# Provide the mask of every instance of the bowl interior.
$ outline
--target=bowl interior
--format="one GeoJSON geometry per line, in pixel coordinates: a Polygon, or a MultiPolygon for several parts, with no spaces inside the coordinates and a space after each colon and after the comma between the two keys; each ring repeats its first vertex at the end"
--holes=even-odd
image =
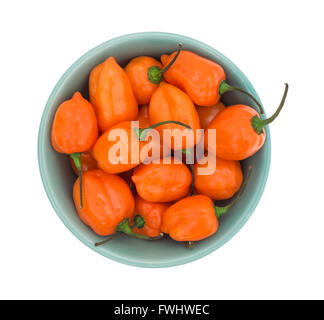
{"type": "MultiPolygon", "coordinates": [[[[142,55],[147,55],[159,58],[161,54],[175,51],[180,41],[186,50],[190,50],[205,57],[213,60],[223,66],[227,75],[228,83],[243,88],[258,97],[251,84],[242,72],[231,62],[216,50],[196,40],[179,35],[164,33],[138,33],[117,38],[109,41],[93,49],[76,61],[61,78],[50,96],[44,111],[40,126],[38,151],[41,176],[48,196],[56,212],[64,223],[81,241],[94,250],[107,257],[120,262],[132,265],[146,267],[166,267],[186,263],[199,258],[217,249],[232,237],[245,223],[252,213],[262,194],[268,174],[270,162],[270,138],[268,129],[266,129],[267,137],[265,144],[258,153],[243,162],[243,169],[246,173],[247,166],[251,164],[254,170],[244,195],[236,206],[231,209],[229,213],[221,218],[219,229],[215,235],[197,243],[193,249],[187,249],[180,243],[175,242],[167,238],[154,242],[132,239],[122,236],[100,247],[94,247],[94,243],[102,239],[80,221],[75,209],[72,198],[72,186],[76,178],[70,166],[67,156],[55,152],[50,143],[50,136],[51,126],[56,109],[65,100],[70,98],[77,89],[88,99],[88,77],[92,68],[110,56],[114,56],[120,65],[124,66],[131,58],[142,55]]],[[[227,105],[241,103],[255,106],[252,100],[240,93],[231,92],[224,95],[223,100],[227,105]]]]}

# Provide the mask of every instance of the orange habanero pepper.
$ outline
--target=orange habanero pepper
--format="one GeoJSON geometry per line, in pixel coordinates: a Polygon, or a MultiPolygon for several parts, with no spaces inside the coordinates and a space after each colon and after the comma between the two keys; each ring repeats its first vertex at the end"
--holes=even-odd
{"type": "Polygon", "coordinates": [[[136,119],[138,112],[138,105],[129,80],[124,70],[119,66],[114,57],[109,57],[106,61],[98,65],[91,71],[89,79],[89,88],[90,100],[95,109],[98,121],[100,131],[103,132],[113,125],[123,121],[136,119]]]}
{"type": "MultiPolygon", "coordinates": [[[[156,240],[146,236],[133,232],[130,223],[134,215],[135,202],[131,190],[125,181],[117,175],[108,174],[99,169],[95,170],[84,172],[83,192],[85,196],[83,209],[79,209],[79,189],[76,182],[73,189],[73,199],[80,219],[96,233],[102,236],[108,236],[113,235],[112,237],[94,245],[96,246],[104,243],[122,233],[141,239],[150,240],[156,240]]],[[[134,224],[140,228],[145,224],[143,218],[139,217],[134,217],[134,224]]]]}
{"type": "Polygon", "coordinates": [[[150,202],[145,200],[141,198],[137,195],[135,198],[135,212],[139,215],[145,220],[145,224],[143,228],[134,228],[133,231],[140,234],[146,235],[152,237],[156,237],[161,235],[162,216],[166,210],[171,204],[169,203],[150,202]]]}
{"type": "MultiPolygon", "coordinates": [[[[73,96],[72,99],[64,101],[58,108],[56,112],[52,126],[51,137],[52,147],[58,152],[68,154],[71,156],[79,173],[80,179],[80,191],[82,190],[82,160],[80,160],[81,154],[91,149],[96,141],[98,136],[98,127],[95,112],[91,104],[87,100],[83,98],[80,92],[76,92],[73,96]]],[[[80,192],[80,205],[82,206],[82,192],[80,192]]]]}
{"type": "MultiPolygon", "coordinates": [[[[149,108],[150,122],[154,125],[169,120],[178,121],[187,125],[187,128],[183,128],[183,126],[173,123],[162,125],[157,128],[162,138],[163,136],[163,129],[178,129],[182,132],[190,127],[194,134],[194,139],[186,144],[186,139],[182,136],[182,142],[181,149],[191,148],[201,139],[200,134],[197,134],[196,130],[201,128],[199,116],[195,107],[189,96],[175,86],[162,82],[157,90],[153,93],[149,108]]],[[[174,140],[172,138],[170,148],[175,149],[176,147],[174,144],[174,140]]]]}
{"type": "Polygon", "coordinates": [[[126,182],[120,177],[116,175],[108,174],[98,169],[83,173],[83,186],[84,204],[82,209],[79,208],[80,196],[78,185],[78,180],[75,182],[73,190],[73,197],[76,208],[81,220],[93,230],[96,234],[103,236],[110,235],[115,233],[117,226],[126,219],[130,219],[133,217],[135,205],[134,199],[130,189],[126,182]]]}
{"type": "Polygon", "coordinates": [[[162,227],[162,232],[166,233],[173,239],[177,241],[198,241],[213,235],[218,229],[219,224],[218,219],[230,209],[238,201],[245,189],[248,180],[253,169],[250,166],[247,178],[236,198],[229,204],[223,207],[216,206],[208,196],[204,195],[195,195],[184,198],[169,207],[165,212],[163,216],[162,227]]]}
{"type": "Polygon", "coordinates": [[[193,167],[194,169],[194,183],[195,189],[198,194],[203,194],[208,196],[214,200],[222,200],[230,198],[240,189],[243,179],[243,175],[241,167],[239,161],[228,160],[224,160],[220,158],[216,158],[215,169],[214,174],[206,175],[198,174],[198,169],[207,166],[207,164],[203,164],[195,163],[193,167]]]}
{"type": "Polygon", "coordinates": [[[202,129],[206,129],[211,122],[221,111],[225,109],[225,105],[220,101],[214,105],[209,107],[197,106],[196,107],[200,120],[201,127],[202,129]]]}
{"type": "Polygon", "coordinates": [[[173,239],[177,241],[196,241],[201,240],[210,236],[216,232],[218,228],[218,223],[213,202],[207,195],[193,195],[180,200],[168,208],[163,215],[162,231],[167,234],[173,239]]]}
{"type": "Polygon", "coordinates": [[[151,82],[148,77],[148,71],[150,67],[155,66],[161,68],[162,64],[154,58],[146,56],[141,56],[133,59],[125,66],[125,71],[129,79],[133,89],[135,96],[137,100],[138,104],[142,105],[143,104],[148,104],[154,91],[157,89],[158,85],[151,82]]]}
{"type": "Polygon", "coordinates": [[[175,159],[172,157],[162,159],[165,163],[157,163],[161,161],[154,161],[148,164],[142,164],[135,169],[132,179],[136,187],[137,192],[142,199],[152,202],[170,202],[175,201],[187,195],[189,191],[192,181],[192,176],[190,171],[184,163],[175,163],[175,159]]]}
{"type": "Polygon", "coordinates": [[[274,120],[280,112],[284,104],[288,90],[288,85],[285,83],[285,91],[280,104],[275,113],[269,119],[260,119],[258,113],[251,107],[244,105],[237,105],[229,106],[217,115],[207,128],[210,129],[216,129],[216,146],[208,143],[207,129],[205,133],[205,148],[217,155],[217,157],[227,160],[243,160],[253,155],[261,148],[264,143],[266,136],[265,132],[263,128],[274,120]]]}
{"type": "Polygon", "coordinates": [[[172,65],[177,58],[180,52],[182,46],[180,43],[179,46],[178,51],[174,58],[167,66],[162,69],[162,64],[154,58],[146,56],[142,56],[134,58],[129,62],[125,68],[125,71],[131,83],[137,101],[140,105],[149,103],[153,93],[157,88],[160,83],[163,79],[163,75],[172,65]]]}
{"type": "MultiPolygon", "coordinates": [[[[192,52],[183,50],[178,57],[172,66],[164,75],[166,81],[178,87],[186,92],[197,106],[212,106],[218,102],[220,98],[220,96],[230,91],[239,91],[249,96],[259,107],[263,114],[263,109],[259,102],[250,94],[242,89],[231,86],[225,82],[226,76],[222,67],[215,62],[200,56],[192,52]]],[[[161,59],[163,66],[168,65],[170,61],[174,59],[176,52],[175,52],[170,55],[162,55],[161,59]]]]}
{"type": "MultiPolygon", "coordinates": [[[[100,136],[93,148],[93,155],[97,162],[98,167],[104,171],[108,173],[113,174],[124,172],[136,167],[139,163],[135,161],[132,161],[132,141],[138,141],[138,149],[134,151],[140,153],[141,148],[145,145],[145,142],[139,141],[137,136],[135,130],[132,130],[131,121],[124,121],[110,127],[107,131],[100,136]],[[114,159],[111,159],[109,155],[108,157],[110,149],[115,147],[116,143],[115,139],[107,140],[113,130],[117,129],[122,130],[127,138],[128,145],[124,146],[127,152],[126,157],[128,158],[123,158],[123,154],[121,151],[120,157],[122,161],[118,163],[114,163],[114,159]]],[[[123,141],[118,141],[121,143],[123,141]]],[[[136,148],[136,146],[133,147],[136,148]]]]}
{"type": "MultiPolygon", "coordinates": [[[[124,233],[130,236],[141,239],[150,240],[150,237],[133,232],[130,223],[134,215],[135,202],[131,190],[125,181],[120,177],[116,175],[106,173],[99,169],[95,170],[84,172],[83,195],[84,193],[84,207],[80,210],[80,192],[78,186],[78,181],[75,182],[73,189],[73,198],[77,212],[81,220],[93,230],[97,234],[101,236],[116,235],[120,233],[124,233]]],[[[135,222],[140,228],[144,223],[143,218],[135,222]]],[[[96,245],[108,242],[106,240],[96,245]]]]}

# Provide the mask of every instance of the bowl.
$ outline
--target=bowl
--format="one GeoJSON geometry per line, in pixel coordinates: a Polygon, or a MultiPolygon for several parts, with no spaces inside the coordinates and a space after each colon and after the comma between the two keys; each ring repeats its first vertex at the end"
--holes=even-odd
{"type": "MultiPolygon", "coordinates": [[[[88,99],[88,77],[92,68],[110,56],[114,56],[120,65],[124,66],[131,58],[142,55],[152,56],[158,58],[164,53],[170,53],[176,50],[178,43],[182,43],[183,47],[218,63],[224,68],[229,84],[240,87],[249,92],[260,100],[255,90],[247,78],[229,59],[213,48],[201,42],[185,36],[160,32],[146,32],[126,35],[108,41],[96,47],[85,54],[74,63],[62,76],[51,93],[43,112],[39,129],[38,142],[38,158],[41,177],[48,197],[56,213],[69,230],[81,241],[91,249],[108,258],[118,262],[139,267],[168,267],[184,264],[206,256],[222,246],[240,230],[252,214],[262,195],[269,171],[271,148],[269,129],[265,128],[267,137],[264,146],[253,156],[243,162],[242,167],[245,174],[248,165],[252,165],[254,170],[245,192],[237,204],[224,216],[220,220],[219,230],[212,236],[196,243],[195,247],[191,249],[185,248],[182,243],[175,242],[167,237],[156,242],[133,239],[126,236],[122,236],[96,248],[93,243],[100,241],[103,237],[98,236],[80,220],[76,212],[72,198],[72,186],[76,179],[66,155],[55,152],[51,145],[50,136],[52,122],[58,106],[65,100],[70,98],[77,89],[88,99]]],[[[224,95],[224,101],[227,105],[241,103],[257,108],[252,100],[239,92],[232,92],[224,95]]]]}

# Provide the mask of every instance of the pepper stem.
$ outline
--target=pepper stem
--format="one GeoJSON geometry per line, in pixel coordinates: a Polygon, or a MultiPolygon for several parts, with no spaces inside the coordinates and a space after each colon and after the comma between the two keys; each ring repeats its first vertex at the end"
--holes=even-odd
{"type": "Polygon", "coordinates": [[[148,240],[150,238],[147,236],[135,233],[132,229],[129,222],[129,218],[125,218],[117,227],[116,230],[117,232],[121,232],[126,234],[129,236],[135,237],[136,238],[148,240]]]}
{"type": "Polygon", "coordinates": [[[82,209],[83,208],[83,204],[82,187],[82,168],[81,157],[81,153],[74,153],[70,155],[78,171],[79,175],[79,179],[80,195],[80,207],[78,208],[82,209]]]}
{"type": "Polygon", "coordinates": [[[120,233],[116,233],[114,234],[102,241],[95,243],[95,245],[96,247],[106,243],[120,236],[122,234],[120,233]]]}
{"type": "Polygon", "coordinates": [[[162,73],[165,73],[174,63],[177,59],[181,51],[183,45],[180,42],[178,45],[178,49],[176,54],[172,60],[167,66],[162,69],[162,73]]]}
{"type": "Polygon", "coordinates": [[[160,122],[151,126],[147,128],[139,128],[135,127],[134,129],[137,137],[140,141],[145,141],[146,134],[152,129],[153,129],[161,125],[163,125],[171,123],[180,125],[185,127],[191,130],[192,128],[188,125],[182,122],[178,121],[168,120],[170,121],[166,121],[160,122]]]}
{"type": "Polygon", "coordinates": [[[219,89],[219,94],[222,95],[228,92],[233,91],[237,91],[243,93],[251,98],[257,105],[261,114],[265,113],[264,112],[263,108],[261,105],[251,94],[244,90],[240,88],[229,85],[224,79],[220,84],[219,89]]]}
{"type": "Polygon", "coordinates": [[[252,117],[251,122],[252,126],[257,133],[260,134],[261,134],[264,127],[272,122],[276,119],[283,107],[285,102],[289,87],[287,83],[285,83],[285,90],[281,101],[279,106],[275,112],[270,118],[266,119],[261,119],[257,116],[252,117]]]}
{"type": "Polygon", "coordinates": [[[142,229],[145,225],[145,221],[142,216],[141,216],[138,214],[136,214],[133,220],[133,224],[131,228],[133,229],[135,228],[142,229]]]}
{"type": "Polygon", "coordinates": [[[154,84],[160,84],[163,80],[163,75],[174,63],[178,57],[180,53],[182,48],[182,44],[180,42],[178,45],[178,50],[176,54],[172,60],[167,66],[162,69],[158,66],[151,66],[148,70],[148,79],[154,84]]]}
{"type": "Polygon", "coordinates": [[[146,240],[155,240],[159,239],[163,236],[162,232],[159,236],[155,237],[150,237],[133,232],[132,229],[136,228],[140,229],[144,227],[145,223],[145,220],[141,216],[137,214],[134,218],[134,222],[132,226],[130,226],[129,222],[129,218],[124,219],[117,227],[116,229],[116,233],[110,236],[106,239],[100,242],[95,243],[96,247],[108,242],[118,237],[123,233],[127,234],[127,235],[146,240]]]}
{"type": "Polygon", "coordinates": [[[252,166],[249,166],[248,171],[248,173],[244,183],[243,184],[239,192],[233,201],[227,205],[223,207],[216,206],[216,205],[214,206],[216,217],[218,218],[222,215],[226,213],[231,208],[236,204],[244,192],[246,188],[248,181],[249,180],[253,170],[252,166]]]}

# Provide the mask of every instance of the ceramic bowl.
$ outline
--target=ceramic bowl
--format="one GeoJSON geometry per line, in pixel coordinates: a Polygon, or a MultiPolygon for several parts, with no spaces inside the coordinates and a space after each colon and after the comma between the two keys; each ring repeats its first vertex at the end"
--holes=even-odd
{"type": "MultiPolygon", "coordinates": [[[[182,43],[184,48],[219,63],[225,69],[228,83],[246,90],[252,94],[260,101],[258,96],[248,79],[229,59],[213,48],[199,41],[181,35],[156,32],[147,33],[138,33],[122,36],[108,41],[92,49],[72,64],[57,83],[50,96],[45,107],[40,124],[38,140],[38,155],[40,171],[45,190],[52,205],[58,216],[70,231],[81,241],[91,249],[108,258],[126,264],[141,267],[168,267],[184,264],[201,258],[211,253],[223,245],[235,235],[243,226],[252,214],[260,199],[264,189],[269,171],[271,147],[269,129],[266,128],[267,137],[263,148],[253,156],[242,163],[245,174],[247,166],[251,164],[254,170],[243,197],[239,201],[227,214],[221,218],[220,225],[216,234],[207,239],[197,242],[195,247],[191,249],[185,248],[182,244],[166,238],[155,242],[139,240],[122,236],[97,248],[93,244],[103,239],[97,235],[78,218],[72,199],[72,185],[76,179],[66,155],[55,152],[51,145],[50,136],[51,126],[54,115],[60,103],[70,98],[77,89],[88,99],[88,77],[92,68],[110,56],[114,56],[120,65],[124,66],[131,58],[142,55],[152,56],[158,58],[164,53],[170,53],[176,50],[178,43],[182,43]]],[[[227,104],[243,103],[255,107],[253,101],[240,93],[232,92],[224,95],[223,101],[227,104]]]]}

